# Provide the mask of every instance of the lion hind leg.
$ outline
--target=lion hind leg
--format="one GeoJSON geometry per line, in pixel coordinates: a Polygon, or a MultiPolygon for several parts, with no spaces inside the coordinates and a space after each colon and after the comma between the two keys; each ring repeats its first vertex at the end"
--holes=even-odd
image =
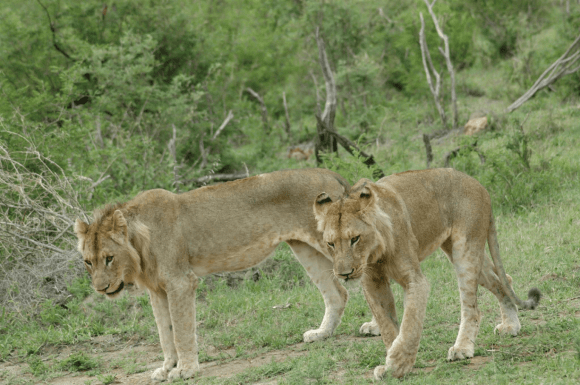
{"type": "Polygon", "coordinates": [[[300,241],[293,240],[287,242],[298,260],[305,269],[311,280],[316,285],[323,297],[325,308],[325,313],[323,319],[319,328],[311,330],[305,332],[303,336],[305,342],[312,342],[322,340],[331,336],[335,329],[340,323],[346,304],[348,298],[348,294],[346,290],[338,281],[334,276],[332,261],[312,247],[305,243],[300,241]]]}
{"type": "MultiPolygon", "coordinates": [[[[521,326],[517,313],[517,308],[509,297],[504,291],[498,276],[495,272],[491,260],[485,256],[483,266],[479,279],[479,284],[487,289],[496,296],[500,305],[500,309],[502,322],[495,327],[494,331],[503,334],[515,336],[519,333],[521,326]]],[[[511,288],[512,282],[512,278],[507,273],[506,275],[508,283],[511,288]]]]}
{"type": "Polygon", "coordinates": [[[479,331],[481,315],[477,305],[477,291],[479,278],[481,270],[481,261],[483,257],[483,248],[476,244],[472,243],[468,245],[464,240],[454,241],[453,248],[453,263],[456,273],[460,293],[461,307],[461,321],[458,335],[455,344],[449,349],[447,359],[450,361],[464,359],[473,357],[474,353],[475,340],[479,331]]]}

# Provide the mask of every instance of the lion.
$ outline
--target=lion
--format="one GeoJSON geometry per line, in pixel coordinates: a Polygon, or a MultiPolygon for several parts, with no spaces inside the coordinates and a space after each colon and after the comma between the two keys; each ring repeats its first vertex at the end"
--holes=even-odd
{"type": "Polygon", "coordinates": [[[367,179],[360,179],[345,196],[337,199],[326,193],[320,194],[313,202],[313,210],[329,252],[333,257],[333,275],[345,281],[361,279],[364,294],[373,314],[373,322],[362,325],[361,332],[379,330],[387,350],[386,364],[375,368],[374,376],[378,381],[388,372],[398,378],[410,372],[415,363],[425,316],[429,285],[419,264],[439,247],[445,252],[455,269],[459,285],[461,304],[461,322],[456,342],[448,351],[447,360],[471,358],[474,354],[474,342],[479,330],[481,315],[477,307],[477,289],[479,284],[491,291],[499,300],[502,322],[495,327],[498,332],[517,335],[521,327],[517,315],[517,308],[533,309],[538,305],[541,294],[535,287],[529,291],[527,301],[520,300],[513,291],[511,277],[505,273],[500,257],[499,248],[490,197],[486,189],[474,178],[453,169],[431,169],[420,171],[410,171],[388,176],[375,183],[367,179]],[[393,295],[389,285],[391,279],[400,284],[405,291],[404,314],[399,328],[393,295]],[[485,256],[486,240],[493,262],[485,256]]]}
{"type": "Polygon", "coordinates": [[[322,294],[326,310],[320,328],[303,333],[304,341],[309,342],[320,340],[330,336],[340,322],[347,299],[347,292],[331,273],[332,259],[319,232],[310,204],[323,190],[334,199],[339,199],[350,187],[349,183],[336,173],[321,169],[304,169],[273,172],[178,194],[159,189],[145,191],[126,203],[106,206],[94,212],[94,220],[90,225],[78,219],[75,224],[78,246],[96,291],[110,298],[116,298],[126,289],[133,287],[146,288],[149,293],[164,356],[164,365],[153,372],[152,379],[160,381],[168,379],[189,378],[199,371],[194,299],[199,277],[218,272],[242,270],[256,265],[273,253],[279,243],[286,242],[322,294]]]}

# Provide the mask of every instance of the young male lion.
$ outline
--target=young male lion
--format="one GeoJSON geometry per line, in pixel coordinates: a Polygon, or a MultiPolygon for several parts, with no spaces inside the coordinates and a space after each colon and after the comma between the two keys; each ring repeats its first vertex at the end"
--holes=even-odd
{"type": "Polygon", "coordinates": [[[321,169],[274,172],[214,186],[205,187],[181,194],[176,194],[160,189],[143,192],[128,202],[102,208],[94,213],[94,222],[89,225],[77,219],[75,229],[78,239],[78,248],[82,255],[96,291],[110,298],[118,297],[125,288],[134,285],[148,289],[165,358],[163,366],[152,374],[153,380],[160,380],[191,377],[199,370],[196,334],[195,293],[199,277],[216,272],[241,270],[254,266],[273,253],[280,241],[287,243],[323,295],[326,311],[319,329],[307,331],[303,336],[306,342],[319,340],[330,336],[339,323],[347,300],[347,292],[329,273],[332,263],[321,234],[317,231],[311,203],[323,190],[334,199],[338,199],[350,186],[339,174],[321,169]]]}
{"type": "Polygon", "coordinates": [[[477,289],[479,284],[491,291],[499,301],[503,322],[495,327],[500,332],[516,335],[520,329],[516,305],[525,309],[534,309],[539,302],[540,292],[532,288],[525,303],[516,296],[511,286],[511,277],[505,273],[501,261],[489,194],[476,179],[452,169],[433,169],[421,171],[411,171],[384,177],[376,183],[363,179],[357,182],[346,196],[337,199],[323,192],[314,201],[314,212],[321,232],[334,261],[334,275],[346,281],[361,278],[365,296],[374,316],[373,323],[365,326],[370,329],[377,323],[387,350],[386,364],[375,368],[374,377],[380,380],[388,370],[395,377],[400,377],[411,371],[416,359],[426,308],[429,285],[420,268],[420,263],[438,248],[442,248],[454,266],[459,284],[461,303],[461,324],[455,344],[448,351],[448,361],[473,357],[474,345],[481,317],[477,305],[477,289]],[[397,321],[394,300],[390,287],[390,278],[400,284],[405,290],[405,309],[400,329],[397,321]],[[493,263],[484,255],[487,240],[493,263]]]}

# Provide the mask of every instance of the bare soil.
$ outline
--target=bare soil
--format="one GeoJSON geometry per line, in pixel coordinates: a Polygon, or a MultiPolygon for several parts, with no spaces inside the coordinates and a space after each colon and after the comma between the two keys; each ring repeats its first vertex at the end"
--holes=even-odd
{"type": "MultiPolygon", "coordinates": [[[[82,351],[103,363],[102,374],[115,375],[115,384],[160,384],[149,379],[153,370],[159,367],[163,364],[162,352],[159,344],[135,343],[123,341],[114,336],[108,335],[96,337],[89,344],[85,344],[81,350],[78,346],[69,346],[44,349],[42,356],[43,361],[66,359],[71,353],[82,351]],[[136,361],[132,370],[122,363],[136,361]]],[[[256,355],[250,354],[251,358],[236,358],[235,349],[219,350],[212,346],[201,346],[213,361],[200,363],[201,370],[197,378],[208,377],[227,378],[238,374],[249,368],[257,367],[271,363],[272,361],[279,362],[308,354],[308,350],[304,349],[304,343],[300,343],[281,350],[276,350],[256,355]]],[[[0,364],[0,371],[5,373],[3,377],[6,381],[12,379],[27,380],[32,383],[42,383],[60,385],[82,385],[90,383],[97,384],[102,383],[94,375],[89,377],[88,372],[65,373],[56,373],[55,377],[40,381],[31,374],[27,363],[23,362],[17,363],[5,362],[0,364]]],[[[494,358],[490,357],[474,357],[464,369],[469,370],[477,370],[494,358]]],[[[336,337],[341,340],[352,341],[376,339],[381,337],[336,337]]],[[[435,360],[432,366],[414,369],[413,372],[428,372],[434,369],[437,365],[435,360]]],[[[259,383],[261,385],[273,385],[279,382],[275,379],[269,379],[259,383]]],[[[372,369],[362,376],[367,379],[372,379],[372,369]]],[[[330,376],[338,380],[342,377],[341,372],[337,372],[330,376]]]]}

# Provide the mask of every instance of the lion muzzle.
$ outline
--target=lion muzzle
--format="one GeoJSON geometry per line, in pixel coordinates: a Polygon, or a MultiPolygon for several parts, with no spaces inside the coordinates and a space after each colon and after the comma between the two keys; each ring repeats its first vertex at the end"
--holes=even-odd
{"type": "Polygon", "coordinates": [[[344,272],[340,273],[336,272],[336,269],[335,271],[335,275],[339,278],[343,279],[346,281],[348,281],[352,274],[354,273],[355,269],[353,268],[350,269],[350,271],[348,271],[348,268],[345,268],[341,270],[344,272]]]}

